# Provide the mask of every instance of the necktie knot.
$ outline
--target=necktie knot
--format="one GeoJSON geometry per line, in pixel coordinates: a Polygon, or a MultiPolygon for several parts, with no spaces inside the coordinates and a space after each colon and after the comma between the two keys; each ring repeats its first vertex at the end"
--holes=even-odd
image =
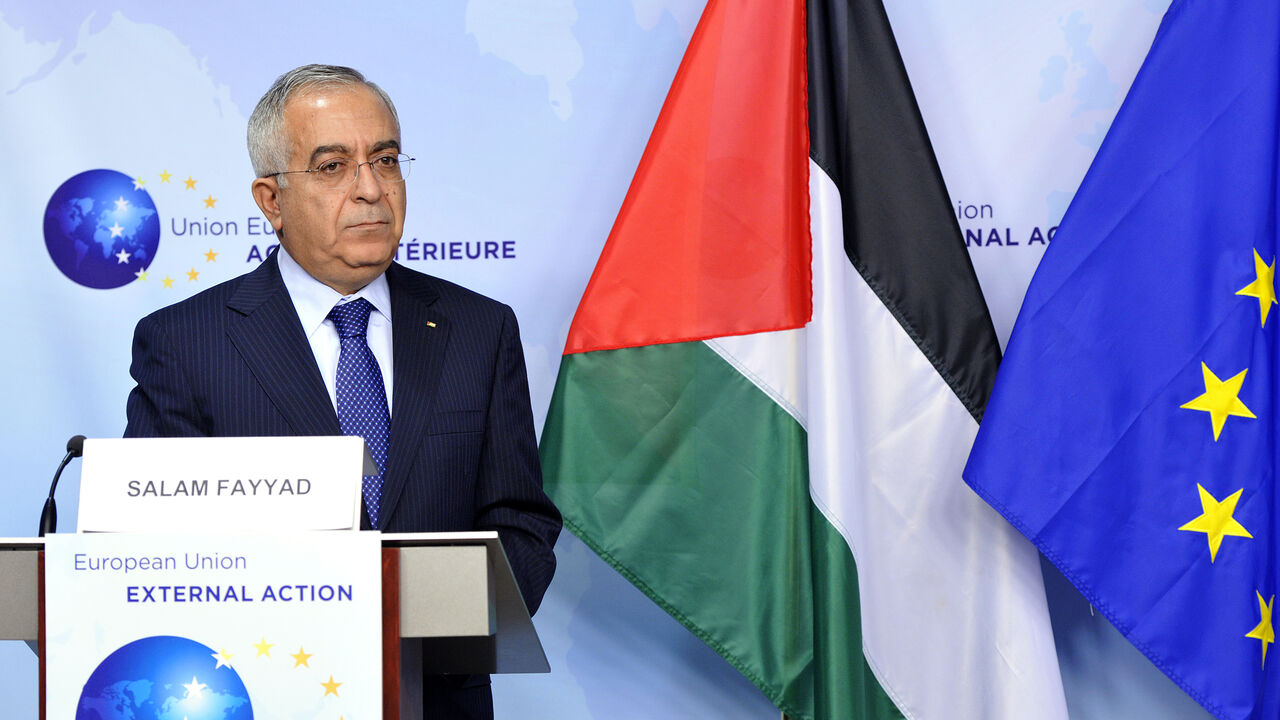
{"type": "Polygon", "coordinates": [[[358,298],[353,301],[335,305],[328,315],[336,327],[340,339],[345,339],[353,337],[365,337],[367,330],[369,316],[373,309],[373,305],[363,298],[358,298]]]}

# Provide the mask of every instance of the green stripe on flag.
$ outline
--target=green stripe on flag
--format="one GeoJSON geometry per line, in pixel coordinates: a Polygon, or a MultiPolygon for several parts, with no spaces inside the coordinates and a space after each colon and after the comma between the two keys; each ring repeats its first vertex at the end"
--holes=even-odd
{"type": "Polygon", "coordinates": [[[818,658],[813,718],[834,718],[899,719],[904,717],[868,667],[862,652],[859,591],[855,563],[847,542],[810,501],[810,531],[813,568],[814,652],[818,658]]]}
{"type": "Polygon", "coordinates": [[[565,355],[543,434],[542,458],[547,489],[564,515],[566,526],[617,570],[737,668],[790,717],[901,717],[868,669],[862,655],[856,571],[848,545],[814,507],[808,491],[806,433],[799,423],[705,344],[694,342],[565,355]]]}

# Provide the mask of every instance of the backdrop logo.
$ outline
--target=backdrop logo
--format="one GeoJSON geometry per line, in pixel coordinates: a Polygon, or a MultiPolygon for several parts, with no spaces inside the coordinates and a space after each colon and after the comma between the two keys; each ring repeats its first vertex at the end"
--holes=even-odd
{"type": "Polygon", "coordinates": [[[190,639],[173,636],[153,636],[128,643],[111,654],[96,668],[85,685],[77,705],[76,720],[99,720],[103,718],[135,718],[139,720],[163,720],[168,718],[236,720],[252,720],[253,713],[247,690],[237,672],[220,658],[226,655],[190,639]]]}
{"type": "Polygon", "coordinates": [[[52,195],[46,209],[43,228],[46,247],[53,262],[64,275],[82,286],[100,289],[118,288],[135,280],[150,266],[158,248],[160,236],[160,221],[154,202],[141,183],[117,171],[106,169],[96,169],[80,173],[65,181],[52,195]]]}

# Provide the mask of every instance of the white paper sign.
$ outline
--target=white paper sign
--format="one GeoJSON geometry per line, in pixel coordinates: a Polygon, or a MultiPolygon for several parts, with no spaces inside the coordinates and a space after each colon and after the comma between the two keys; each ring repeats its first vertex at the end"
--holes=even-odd
{"type": "Polygon", "coordinates": [[[46,540],[47,718],[146,717],[198,720],[210,718],[340,718],[362,720],[382,717],[380,533],[318,532],[286,535],[205,536],[84,534],[51,535],[46,540]]]}
{"type": "Polygon", "coordinates": [[[360,490],[366,452],[362,438],[349,436],[307,437],[89,439],[85,441],[77,528],[82,532],[249,532],[359,528],[360,518],[360,490]]]}

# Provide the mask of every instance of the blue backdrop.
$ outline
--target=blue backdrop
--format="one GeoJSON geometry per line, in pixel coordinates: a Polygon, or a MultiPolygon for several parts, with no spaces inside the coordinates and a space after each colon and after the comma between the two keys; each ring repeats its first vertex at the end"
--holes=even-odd
{"type": "MultiPolygon", "coordinates": [[[[406,150],[416,156],[401,261],[509,302],[520,318],[538,427],[546,411],[569,321],[616,213],[704,0],[463,0],[359,7],[333,2],[225,2],[215,7],[155,2],[0,2],[0,118],[9,170],[0,217],[13,308],[0,316],[9,351],[0,355],[9,408],[3,422],[0,536],[32,536],[47,483],[68,435],[117,436],[123,431],[130,333],[140,316],[252,268],[273,242],[248,192],[252,176],[243,142],[246,116],[275,75],[307,61],[353,65],[384,87],[398,103],[406,150]],[[113,170],[125,184],[93,194],[94,204],[67,207],[59,188],[83,172],[113,170]],[[135,225],[117,222],[115,201],[155,212],[135,225]],[[51,202],[75,225],[44,229],[51,202]],[[107,251],[119,235],[132,238],[126,259],[107,251]],[[59,269],[58,257],[74,258],[70,275],[59,269]]],[[[1168,0],[1082,0],[1027,3],[1016,0],[887,0],[890,16],[1002,340],[1007,336],[1028,280],[1050,236],[1125,94],[1168,0]]],[[[557,549],[560,567],[536,622],[554,670],[550,676],[507,676],[494,682],[499,716],[560,718],[777,717],[777,712],[749,683],[566,533],[557,549]]],[[[1206,717],[1047,567],[1046,579],[1073,718],[1206,717]]],[[[21,643],[0,643],[0,695],[10,717],[36,717],[35,660],[21,643]]],[[[74,527],[78,476],[73,467],[59,492],[63,531],[74,527]]]]}

